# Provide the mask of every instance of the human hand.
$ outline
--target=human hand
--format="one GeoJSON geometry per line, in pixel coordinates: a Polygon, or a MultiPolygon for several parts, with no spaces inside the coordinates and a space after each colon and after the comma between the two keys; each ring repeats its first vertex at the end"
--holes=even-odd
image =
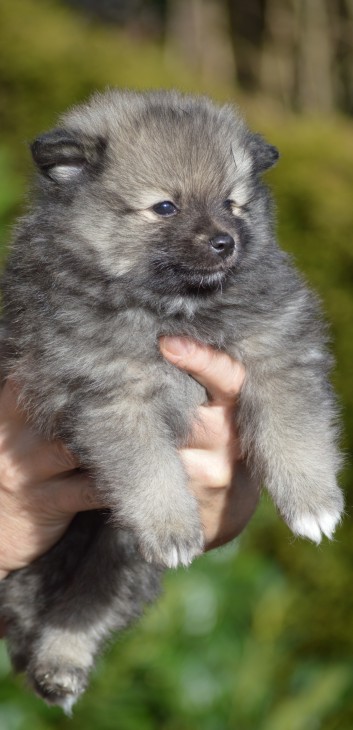
{"type": "Polygon", "coordinates": [[[11,380],[7,380],[0,393],[0,579],[5,577],[10,571],[23,567],[48,550],[62,535],[77,512],[102,507],[95,494],[91,481],[87,475],[77,471],[78,465],[74,457],[61,441],[45,442],[35,431],[28,422],[24,413],[18,405],[16,386],[11,380]]]}
{"type": "Polygon", "coordinates": [[[208,402],[199,409],[187,447],[181,450],[180,454],[189,478],[189,486],[198,501],[201,521],[204,533],[206,550],[222,545],[235,537],[243,530],[256,508],[259,496],[259,488],[246,472],[245,466],[240,457],[238,436],[236,432],[234,413],[238,396],[245,377],[245,370],[241,363],[234,361],[226,354],[195,342],[187,338],[171,337],[163,337],[160,341],[160,348],[163,355],[169,362],[186,371],[205,387],[208,394],[208,402]]]}

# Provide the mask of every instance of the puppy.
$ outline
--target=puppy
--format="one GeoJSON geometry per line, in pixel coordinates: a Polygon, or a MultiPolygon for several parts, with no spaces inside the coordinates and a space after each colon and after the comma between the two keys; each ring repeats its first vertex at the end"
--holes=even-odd
{"type": "Polygon", "coordinates": [[[113,91],[96,96],[63,116],[55,130],[39,137],[31,146],[38,173],[36,187],[28,214],[19,223],[3,280],[4,321],[2,369],[21,383],[23,401],[34,424],[47,438],[63,438],[92,476],[111,514],[79,514],[59,544],[32,565],[11,574],[0,586],[1,612],[8,624],[8,646],[15,669],[25,671],[38,694],[68,711],[84,689],[97,652],[113,631],[120,630],[139,615],[145,603],[156,598],[162,568],[188,564],[204,549],[197,504],[189,489],[177,449],[186,444],[196,409],[207,397],[201,385],[162,359],[158,344],[161,335],[183,335],[225,351],[245,365],[246,377],[236,414],[243,455],[254,478],[265,485],[292,532],[319,542],[323,534],[331,537],[343,510],[343,500],[335,478],[341,461],[337,447],[336,405],[327,377],[331,363],[317,301],[274,240],[272,202],[260,176],[277,161],[278,151],[249,129],[234,109],[174,92],[136,93],[113,91]]]}

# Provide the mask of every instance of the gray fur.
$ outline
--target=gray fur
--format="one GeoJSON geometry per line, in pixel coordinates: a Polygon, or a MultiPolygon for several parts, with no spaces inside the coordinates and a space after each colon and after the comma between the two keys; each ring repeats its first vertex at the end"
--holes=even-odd
{"type": "Polygon", "coordinates": [[[48,701],[60,704],[68,711],[85,686],[95,655],[113,631],[123,628],[157,595],[161,567],[188,563],[203,550],[202,531],[195,501],[176,450],[186,443],[194,410],[207,398],[202,386],[161,358],[157,339],[164,334],[185,335],[225,351],[245,364],[247,375],[236,412],[243,452],[253,476],[266,485],[280,512],[293,531],[319,541],[322,533],[331,536],[344,506],[335,478],[341,460],[337,449],[336,406],[327,378],[331,363],[317,302],[274,239],[270,196],[259,175],[277,160],[276,150],[250,131],[234,109],[173,92],[135,93],[114,91],[99,95],[64,115],[55,131],[37,139],[31,148],[40,173],[30,211],[19,223],[3,281],[5,335],[3,367],[22,383],[24,403],[34,423],[46,437],[62,437],[91,473],[112,514],[108,523],[100,513],[79,515],[62,541],[33,565],[10,575],[1,585],[2,612],[10,624],[8,643],[15,668],[26,671],[33,686],[48,701]],[[232,236],[236,247],[228,257],[219,256],[209,242],[220,234],[232,236]],[[152,206],[162,201],[173,201],[179,212],[167,218],[156,213],[152,206]]]}

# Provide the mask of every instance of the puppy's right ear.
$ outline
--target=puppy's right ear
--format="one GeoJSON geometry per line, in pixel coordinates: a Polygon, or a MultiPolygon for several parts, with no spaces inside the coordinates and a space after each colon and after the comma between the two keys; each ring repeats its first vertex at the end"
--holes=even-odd
{"type": "Polygon", "coordinates": [[[57,183],[67,183],[77,180],[86,169],[96,166],[100,159],[102,152],[102,140],[85,139],[83,142],[73,131],[59,128],[38,137],[31,145],[31,150],[34,161],[42,174],[57,183]]]}

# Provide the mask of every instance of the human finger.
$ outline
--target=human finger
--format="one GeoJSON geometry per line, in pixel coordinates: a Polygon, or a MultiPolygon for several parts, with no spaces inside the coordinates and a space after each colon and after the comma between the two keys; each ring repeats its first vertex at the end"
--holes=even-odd
{"type": "Polygon", "coordinates": [[[43,514],[46,518],[51,515],[53,519],[58,519],[59,515],[66,516],[71,516],[79,512],[105,508],[104,499],[97,491],[91,478],[84,473],[79,473],[75,472],[70,475],[61,478],[57,480],[52,479],[50,483],[38,486],[36,490],[35,500],[42,505],[43,514]]]}
{"type": "Polygon", "coordinates": [[[235,401],[241,389],[245,376],[245,370],[243,365],[222,351],[218,351],[211,347],[196,342],[186,337],[169,337],[165,336],[160,339],[160,349],[162,354],[168,361],[192,375],[197,381],[205,387],[212,404],[217,403],[223,404],[235,401]]]}
{"type": "Polygon", "coordinates": [[[201,406],[198,408],[191,426],[185,446],[192,449],[202,449],[206,451],[219,451],[232,455],[232,461],[235,461],[241,457],[239,439],[237,433],[234,415],[234,402],[229,405],[220,405],[211,403],[211,405],[201,406]]]}
{"type": "Polygon", "coordinates": [[[210,489],[218,489],[229,486],[232,480],[233,468],[233,464],[230,460],[225,458],[222,452],[186,448],[179,451],[179,455],[192,484],[193,488],[210,489]]]}

